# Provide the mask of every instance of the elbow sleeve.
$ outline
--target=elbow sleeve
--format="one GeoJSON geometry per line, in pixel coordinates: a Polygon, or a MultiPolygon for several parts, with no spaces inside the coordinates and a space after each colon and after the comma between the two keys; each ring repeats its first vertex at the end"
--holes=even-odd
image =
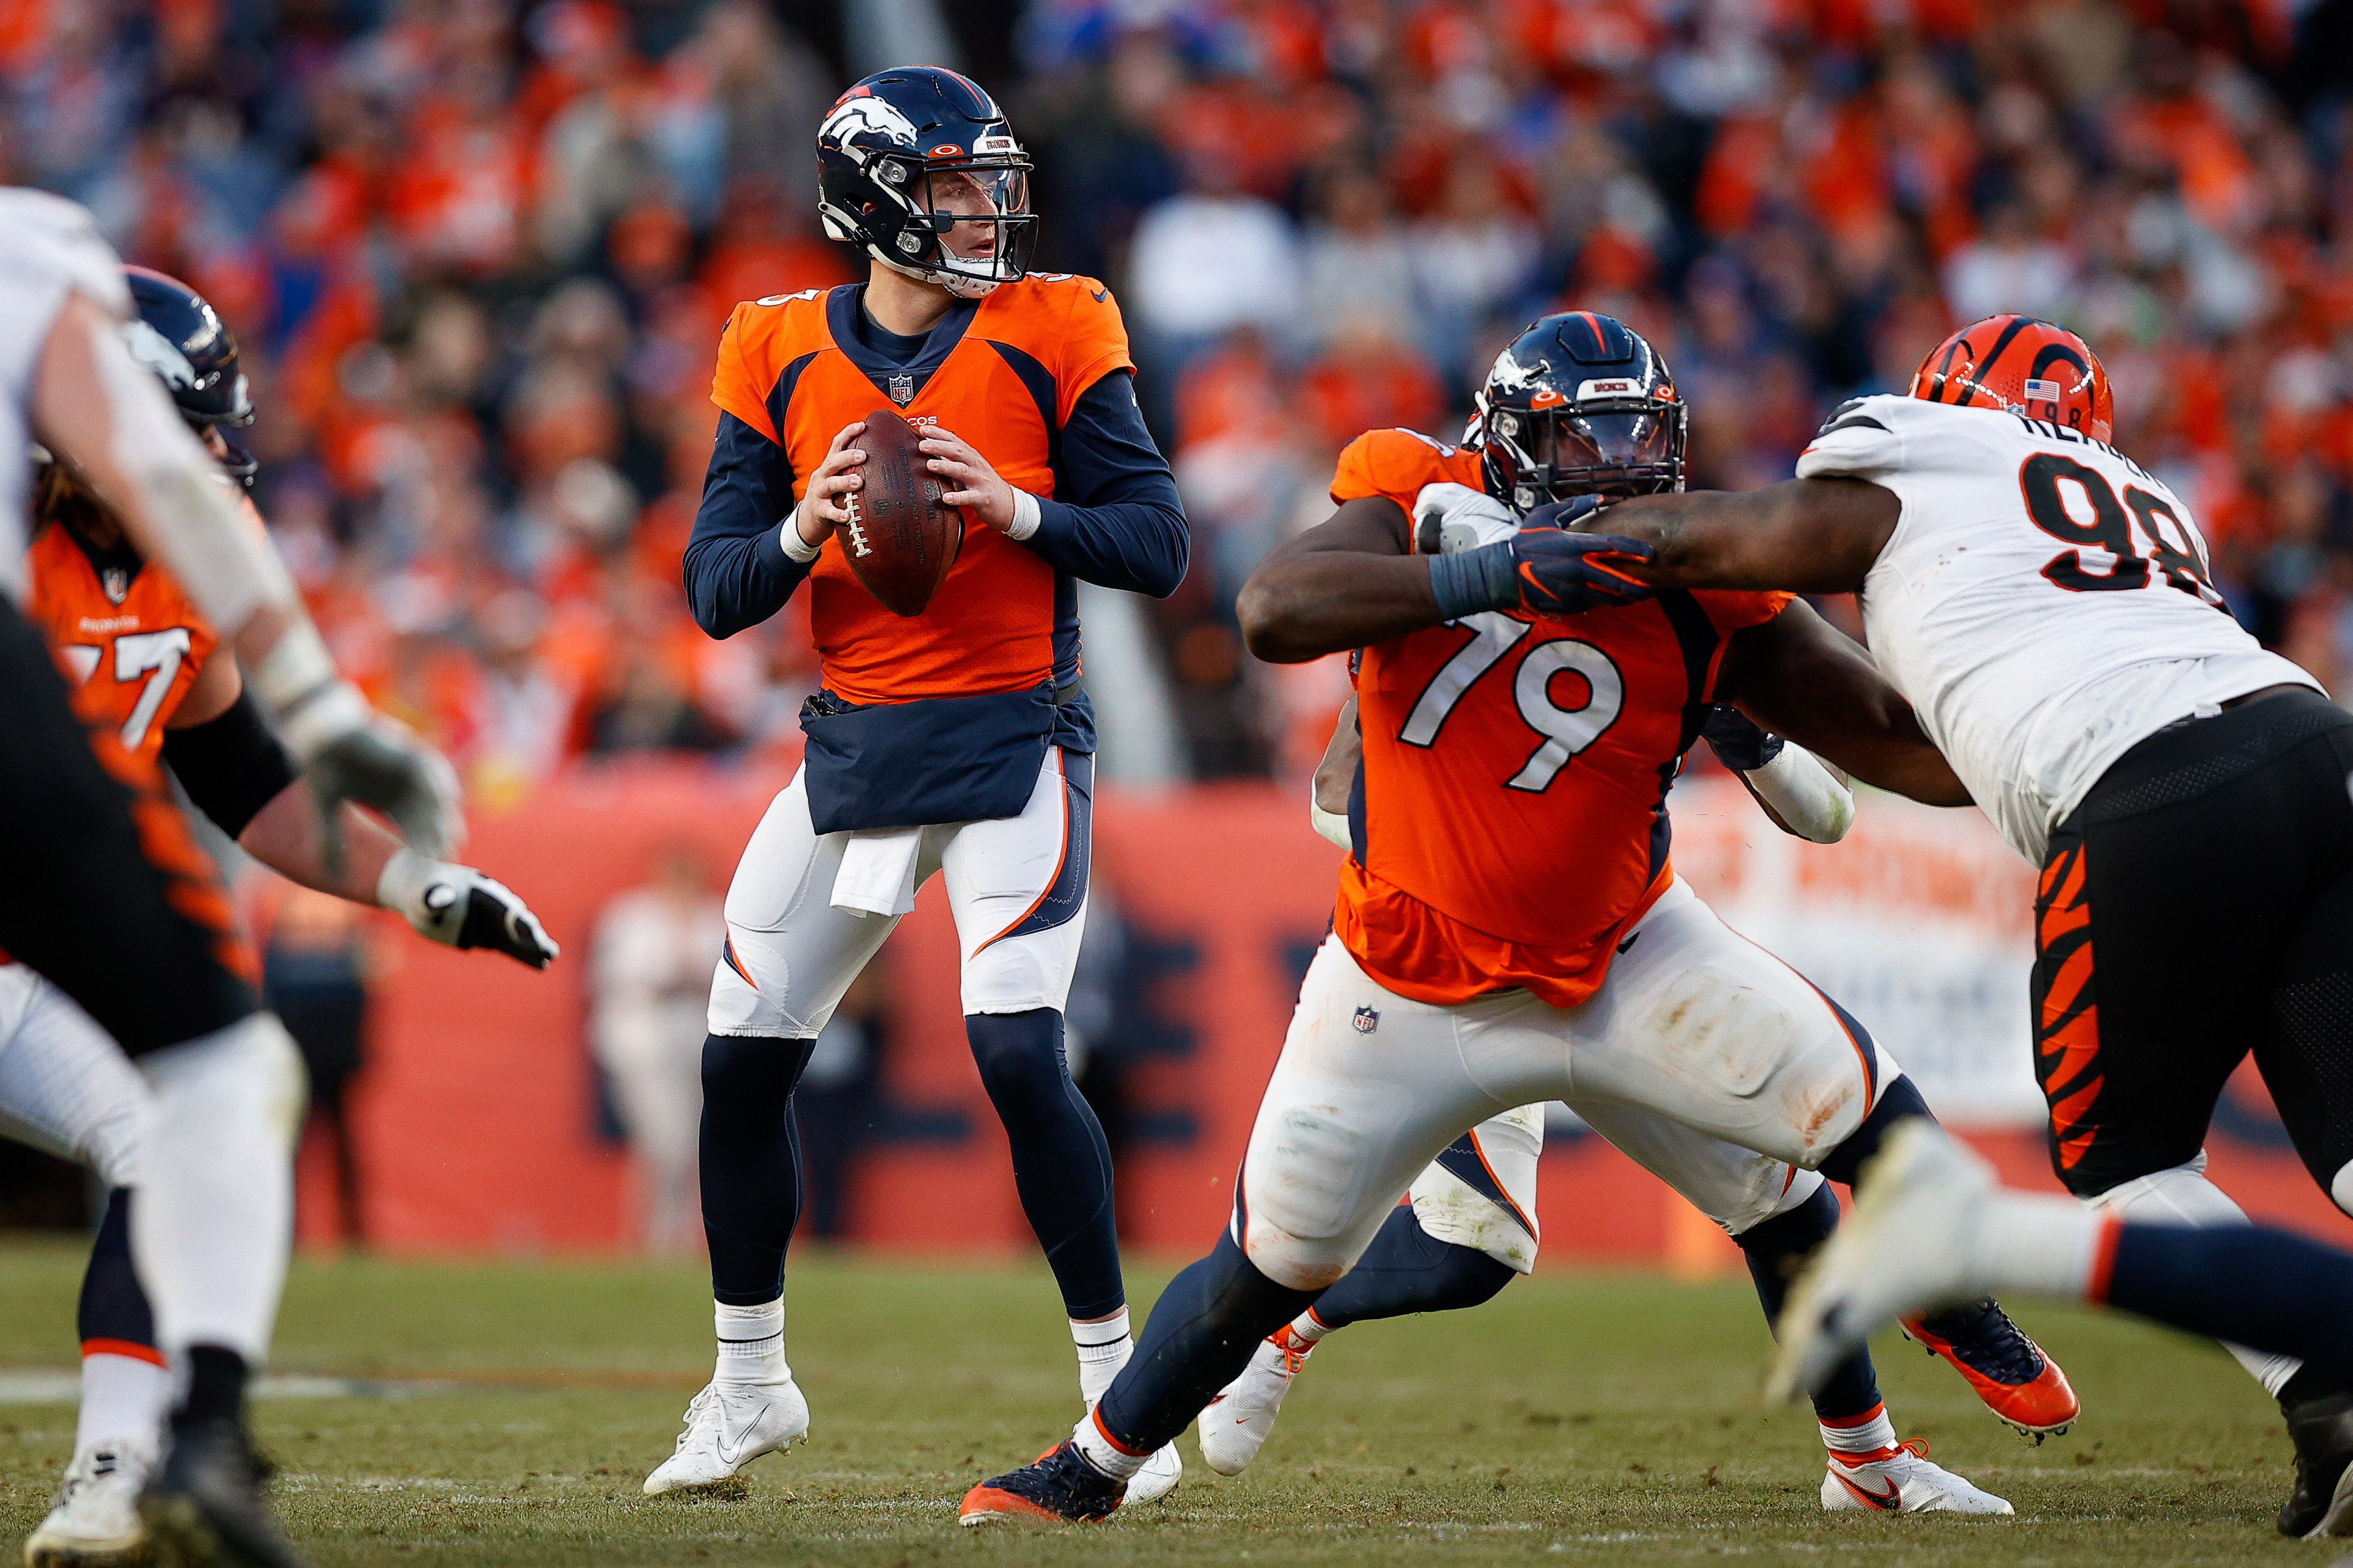
{"type": "Polygon", "coordinates": [[[248,689],[219,716],[205,723],[165,731],[161,752],[196,806],[234,839],[259,812],[298,776],[288,752],[263,721],[258,705],[248,689]]]}

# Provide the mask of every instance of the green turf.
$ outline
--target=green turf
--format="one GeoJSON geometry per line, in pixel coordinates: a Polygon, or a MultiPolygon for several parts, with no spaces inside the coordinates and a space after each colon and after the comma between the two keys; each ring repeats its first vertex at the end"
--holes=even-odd
{"type": "MultiPolygon", "coordinates": [[[[2087,1409],[2078,1431],[2035,1450],[1986,1415],[1954,1376],[1900,1342],[1881,1346],[1883,1378],[1904,1435],[1930,1438],[1938,1459],[2014,1500],[2016,1521],[1824,1516],[1816,1501],[1821,1458],[1809,1418],[1757,1402],[1764,1338],[1746,1286],[1555,1272],[1516,1284],[1479,1312],[1357,1326],[1319,1350],[1261,1461],[1242,1479],[1218,1479],[1190,1454],[1185,1487],[1167,1502],[1082,1532],[960,1531],[953,1508],[967,1485],[1035,1455],[1077,1416],[1072,1355],[1043,1268],[924,1268],[810,1257],[794,1265],[789,1343],[816,1418],[810,1445],[754,1464],[742,1499],[689,1503],[638,1496],[642,1473],[668,1451],[679,1412],[707,1368],[708,1298],[688,1268],[301,1263],[292,1273],[277,1369],[439,1384],[408,1397],[280,1400],[259,1406],[259,1431],[281,1465],[280,1508],[321,1564],[922,1564],[936,1561],[1026,1563],[1582,1562],[1631,1567],[1738,1555],[1752,1563],[1899,1566],[2332,1563],[2337,1550],[2279,1541],[2269,1522],[2284,1490],[2288,1452],[2268,1400],[2219,1352],[2112,1318],[2034,1305],[2030,1325],[2069,1369],[2087,1409]]],[[[0,1248],[0,1345],[16,1367],[69,1364],[77,1250],[22,1243],[0,1248]]],[[[72,1438],[69,1409],[0,1406],[0,1536],[20,1537],[38,1518],[72,1438]]],[[[1136,1269],[1139,1300],[1160,1282],[1136,1269]]]]}

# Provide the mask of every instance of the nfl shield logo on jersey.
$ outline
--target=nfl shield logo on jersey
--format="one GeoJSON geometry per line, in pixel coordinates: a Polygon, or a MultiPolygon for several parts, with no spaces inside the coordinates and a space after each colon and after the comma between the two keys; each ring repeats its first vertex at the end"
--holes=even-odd
{"type": "Polygon", "coordinates": [[[888,381],[888,394],[896,405],[903,406],[910,403],[914,394],[913,379],[911,374],[892,375],[888,381]]]}
{"type": "Polygon", "coordinates": [[[120,606],[127,597],[130,585],[130,575],[123,568],[109,566],[100,573],[100,586],[111,603],[120,606]]]}
{"type": "Polygon", "coordinates": [[[1356,1008],[1351,1024],[1356,1032],[1367,1035],[1376,1031],[1378,1026],[1380,1015],[1377,1010],[1368,1005],[1361,1005],[1356,1008]]]}

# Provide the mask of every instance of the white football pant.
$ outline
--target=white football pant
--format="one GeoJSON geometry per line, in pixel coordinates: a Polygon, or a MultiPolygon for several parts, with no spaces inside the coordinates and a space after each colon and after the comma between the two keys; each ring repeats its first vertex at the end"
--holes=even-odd
{"type": "MultiPolygon", "coordinates": [[[[1425,1169],[1465,1131],[1533,1103],[1558,1099],[1734,1235],[1804,1201],[1820,1183],[1813,1169],[1856,1130],[1898,1068],[1884,1053],[1851,1033],[1827,999],[1784,963],[1727,928],[1679,879],[1637,925],[1599,992],[1579,1006],[1558,1010],[1521,990],[1443,1007],[1397,995],[1366,974],[1335,936],[1314,958],[1248,1145],[1236,1218],[1237,1239],[1261,1271],[1293,1289],[1320,1289],[1346,1272],[1409,1187],[1423,1186],[1434,1201],[1416,1203],[1426,1229],[1521,1265],[1476,1238],[1425,1169]]],[[[1533,1217],[1535,1150],[1525,1123],[1479,1131],[1491,1165],[1521,1172],[1504,1186],[1533,1217]]]]}
{"type": "Polygon", "coordinates": [[[92,1169],[110,1187],[136,1185],[135,1159],[153,1104],[146,1080],[102,1028],[61,991],[23,963],[0,964],[0,1134],[92,1169]]]}
{"type": "Polygon", "coordinates": [[[917,889],[935,873],[943,874],[962,954],[962,1011],[968,1016],[1064,1007],[1083,930],[1088,848],[1084,801],[1065,780],[1063,752],[1050,746],[1030,799],[1019,816],[913,828],[912,863],[890,913],[857,913],[833,906],[845,854],[853,840],[892,837],[884,834],[815,833],[802,774],[776,797],[746,846],[724,902],[729,948],[715,967],[707,1022],[714,1035],[804,1039],[819,1034],[851,983],[890,935],[917,889]],[[1082,900],[1071,917],[1041,927],[1040,905],[1073,890],[1082,900]]]}

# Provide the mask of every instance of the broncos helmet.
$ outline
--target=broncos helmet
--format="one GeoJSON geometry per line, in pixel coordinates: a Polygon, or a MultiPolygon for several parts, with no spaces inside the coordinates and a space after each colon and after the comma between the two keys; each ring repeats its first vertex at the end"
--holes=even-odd
{"type": "Polygon", "coordinates": [[[1532,323],[1500,354],[1478,395],[1465,444],[1480,450],[1484,481],[1490,494],[1524,514],[1546,503],[1586,493],[1621,497],[1683,490],[1689,415],[1664,362],[1648,341],[1614,318],[1586,310],[1546,315],[1532,323]]]}
{"type": "MultiPolygon", "coordinates": [[[[191,426],[199,433],[248,426],[255,418],[247,379],[240,367],[235,335],[206,300],[177,279],[146,268],[127,265],[123,271],[138,313],[122,326],[123,336],[133,358],[157,375],[191,426]]],[[[251,484],[259,464],[249,452],[223,434],[224,469],[248,486],[251,484]]]]}
{"type": "Polygon", "coordinates": [[[851,244],[894,270],[974,300],[1025,275],[1037,220],[1029,211],[1030,163],[995,100],[967,79],[941,68],[910,67],[880,71],[853,85],[828,111],[818,132],[819,213],[828,237],[851,244]]]}

